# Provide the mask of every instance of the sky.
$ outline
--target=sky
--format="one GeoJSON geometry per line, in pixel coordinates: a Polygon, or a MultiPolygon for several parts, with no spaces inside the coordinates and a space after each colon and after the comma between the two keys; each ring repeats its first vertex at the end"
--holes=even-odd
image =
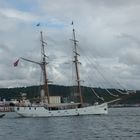
{"type": "Polygon", "coordinates": [[[71,23],[73,20],[76,33],[76,37],[79,42],[78,43],[79,60],[81,64],[79,68],[81,80],[81,84],[83,85],[106,88],[140,89],[140,15],[139,17],[140,9],[140,1],[138,0],[87,0],[31,0],[0,0],[0,88],[6,88],[36,85],[40,84],[42,79],[40,67],[34,64],[26,62],[20,59],[18,67],[13,67],[13,63],[19,58],[22,57],[40,62],[41,58],[40,49],[41,51],[40,31],[43,31],[44,39],[47,43],[46,50],[48,65],[47,64],[48,78],[53,84],[66,85],[71,85],[72,83],[74,72],[71,67],[74,67],[71,63],[72,59],[72,50],[73,44],[71,40],[72,38],[72,27],[71,23]],[[39,27],[35,26],[40,23],[39,27]]]}

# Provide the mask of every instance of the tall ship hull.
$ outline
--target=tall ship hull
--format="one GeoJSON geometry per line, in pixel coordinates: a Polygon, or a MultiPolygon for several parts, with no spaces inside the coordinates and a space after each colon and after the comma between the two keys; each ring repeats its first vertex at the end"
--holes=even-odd
{"type": "Polygon", "coordinates": [[[94,105],[85,107],[77,108],[67,109],[51,110],[48,108],[43,106],[39,106],[23,107],[15,107],[14,109],[16,113],[22,117],[54,117],[52,116],[56,117],[67,116],[71,116],[88,115],[97,115],[108,114],[108,107],[107,103],[105,103],[98,105],[94,105]]]}

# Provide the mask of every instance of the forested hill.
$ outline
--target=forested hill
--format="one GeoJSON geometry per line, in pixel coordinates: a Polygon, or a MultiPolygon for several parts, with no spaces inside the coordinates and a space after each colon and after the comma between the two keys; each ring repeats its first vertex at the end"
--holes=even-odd
{"type": "MultiPolygon", "coordinates": [[[[29,87],[11,88],[1,88],[0,91],[0,95],[1,99],[11,100],[12,99],[21,99],[21,93],[27,93],[27,98],[31,100],[32,99],[39,98],[40,96],[40,91],[41,87],[39,86],[31,86],[29,87]]],[[[69,86],[63,86],[53,85],[49,85],[49,89],[50,95],[55,96],[60,96],[62,97],[62,101],[65,102],[65,100],[70,101],[72,101],[72,94],[73,88],[69,86]]],[[[140,91],[135,91],[137,92],[132,95],[132,94],[128,96],[129,95],[123,95],[119,93],[114,89],[108,89],[112,94],[117,95],[123,99],[117,103],[122,104],[140,104],[140,91]]],[[[95,103],[93,102],[98,101],[100,102],[101,100],[97,98],[93,92],[92,91],[90,87],[82,87],[82,91],[83,97],[84,102],[91,103],[95,103]]],[[[115,97],[110,95],[107,91],[107,90],[100,88],[94,88],[94,90],[99,96],[104,98],[106,100],[104,101],[109,101],[117,98],[115,97]]],[[[123,90],[122,92],[124,92],[123,90]]]]}

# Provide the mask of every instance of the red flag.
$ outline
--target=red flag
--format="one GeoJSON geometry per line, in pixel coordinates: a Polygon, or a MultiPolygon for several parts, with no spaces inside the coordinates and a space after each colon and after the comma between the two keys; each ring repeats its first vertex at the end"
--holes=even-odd
{"type": "Polygon", "coordinates": [[[19,59],[17,60],[13,63],[14,67],[18,66],[19,59]]]}

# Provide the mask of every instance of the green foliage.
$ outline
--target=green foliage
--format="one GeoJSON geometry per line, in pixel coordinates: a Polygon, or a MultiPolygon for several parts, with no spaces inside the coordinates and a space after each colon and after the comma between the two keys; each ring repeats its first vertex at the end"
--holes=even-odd
{"type": "MultiPolygon", "coordinates": [[[[0,89],[0,95],[1,99],[7,99],[5,100],[16,99],[21,99],[21,93],[26,93],[28,99],[32,100],[36,99],[39,100],[40,96],[40,91],[42,87],[43,86],[32,86],[28,87],[12,88],[4,88],[0,89]]],[[[68,101],[68,102],[73,101],[72,94],[73,88],[70,86],[65,86],[53,85],[49,85],[49,91],[51,96],[61,96],[63,102],[68,101]]],[[[114,89],[108,89],[111,93],[115,95],[119,95],[119,97],[122,97],[122,100],[118,103],[123,104],[136,104],[140,103],[140,91],[137,91],[134,95],[130,96],[125,96],[119,93],[114,89]]],[[[97,101],[100,102],[102,102],[99,98],[98,99],[92,91],[90,87],[82,87],[82,93],[84,102],[88,103],[92,103],[92,104],[97,101]]],[[[100,88],[94,88],[94,91],[99,95],[97,96],[103,97],[105,101],[109,101],[117,98],[112,96],[104,89],[100,88]]],[[[123,90],[122,92],[124,92],[123,90]]]]}

